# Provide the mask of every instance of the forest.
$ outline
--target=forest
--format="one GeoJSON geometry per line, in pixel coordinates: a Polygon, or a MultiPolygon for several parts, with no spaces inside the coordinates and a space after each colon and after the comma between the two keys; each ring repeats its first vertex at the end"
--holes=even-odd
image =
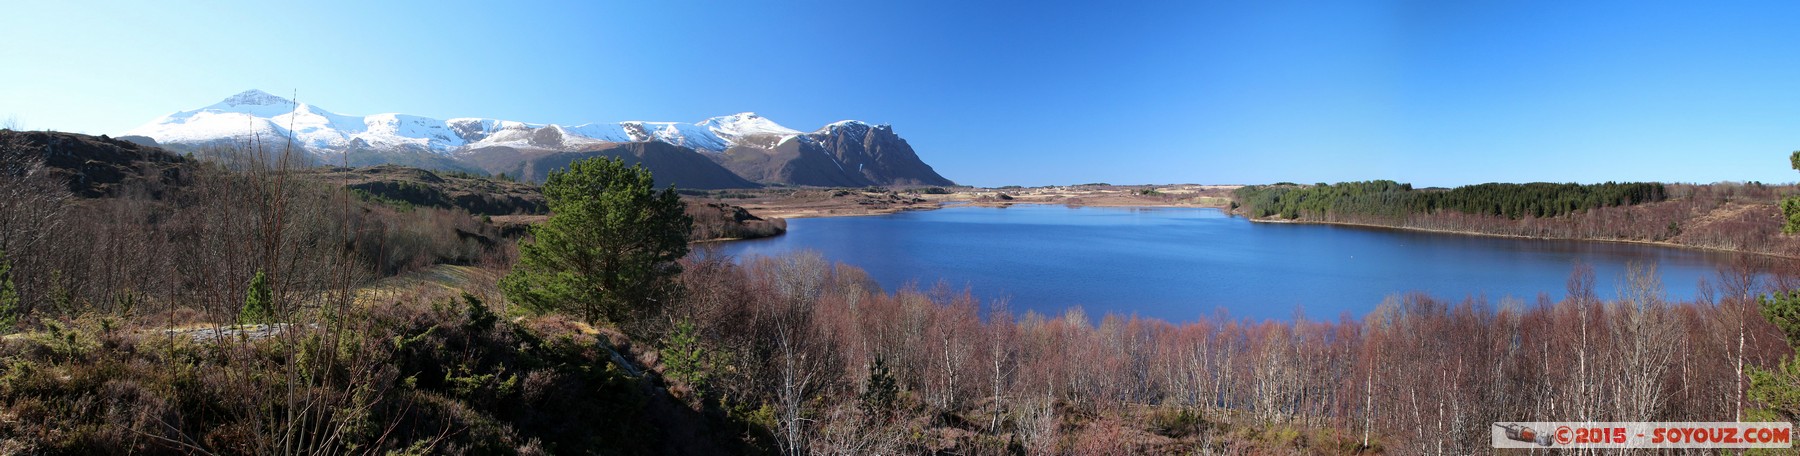
{"type": "Polygon", "coordinates": [[[1322,218],[1334,215],[1400,219],[1412,214],[1431,214],[1448,211],[1513,219],[1555,217],[1605,207],[1625,206],[1666,200],[1667,196],[1663,183],[1647,183],[1556,184],[1550,183],[1490,183],[1457,187],[1452,189],[1414,189],[1411,185],[1384,180],[1306,186],[1290,185],[1247,186],[1233,192],[1245,213],[1252,217],[1322,218]]]}
{"type": "Polygon", "coordinates": [[[1460,233],[1556,239],[1640,242],[1759,254],[1773,258],[1800,259],[1800,238],[1783,233],[1784,198],[1800,194],[1800,187],[1790,184],[1774,185],[1757,182],[1697,184],[1624,184],[1583,186],[1574,184],[1485,184],[1448,190],[1436,189],[1410,190],[1406,184],[1378,181],[1314,186],[1282,185],[1242,187],[1234,193],[1235,213],[1260,221],[1286,221],[1362,225],[1460,233]],[[1458,191],[1480,189],[1514,188],[1515,192],[1458,191]],[[1522,189],[1534,186],[1543,191],[1532,193],[1522,189]],[[1467,211],[1446,207],[1472,207],[1477,210],[1467,211]],[[1562,201],[1553,208],[1545,201],[1562,201]]]}
{"type": "Polygon", "coordinates": [[[1691,301],[1665,297],[1651,266],[1608,278],[1574,264],[1563,297],[1529,301],[1394,294],[1367,315],[1296,316],[1285,321],[1255,321],[1204,311],[1181,323],[1114,314],[1012,312],[1006,301],[982,302],[949,285],[876,284],[862,270],[809,254],[772,258],[729,258],[695,243],[690,254],[636,273],[669,284],[622,312],[585,312],[511,298],[512,278],[541,239],[511,239],[467,211],[423,206],[399,211],[326,181],[296,179],[267,148],[250,147],[233,163],[198,162],[101,138],[1,136],[0,153],[0,361],[0,454],[1108,454],[1127,453],[1487,454],[1489,426],[1500,420],[1709,421],[1793,419],[1800,409],[1754,379],[1793,357],[1792,328],[1766,320],[1758,297],[1794,287],[1795,280],[1747,263],[1720,270],[1691,301]]]}
{"type": "Polygon", "coordinates": [[[1758,315],[1755,297],[1763,288],[1749,275],[1725,271],[1702,299],[1676,303],[1661,295],[1652,271],[1641,269],[1624,278],[1596,278],[1587,267],[1572,270],[1567,299],[1489,302],[1479,299],[1448,300],[1417,294],[1393,295],[1369,315],[1254,322],[1215,314],[1181,324],[1117,314],[1090,316],[1077,307],[1058,315],[1008,312],[1006,302],[982,304],[946,286],[881,293],[859,269],[804,256],[753,260],[741,266],[723,258],[695,258],[683,280],[691,295],[673,314],[696,325],[697,343],[718,357],[701,392],[726,398],[759,398],[774,407],[765,422],[787,444],[821,454],[949,451],[976,454],[1103,454],[1123,448],[1136,452],[1479,454],[1487,452],[1489,427],[1494,421],[1535,419],[1709,421],[1784,418],[1747,400],[1744,370],[1770,366],[1793,353],[1781,333],[1758,315]],[[1598,300],[1595,289],[1615,285],[1628,288],[1621,300],[1598,300]]]}

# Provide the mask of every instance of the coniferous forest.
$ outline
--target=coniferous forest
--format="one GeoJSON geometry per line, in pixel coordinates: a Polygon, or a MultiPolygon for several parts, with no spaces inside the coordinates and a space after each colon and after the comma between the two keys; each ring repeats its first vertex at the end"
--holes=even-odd
{"type": "Polygon", "coordinates": [[[1524,184],[1492,183],[1462,186],[1451,189],[1414,189],[1411,185],[1384,180],[1304,186],[1292,185],[1245,186],[1233,192],[1245,213],[1252,217],[1321,218],[1334,215],[1400,219],[1412,214],[1430,214],[1448,211],[1510,219],[1556,217],[1599,208],[1625,206],[1667,200],[1665,186],[1659,183],[1624,183],[1578,184],[1528,183],[1524,184]]]}
{"type": "Polygon", "coordinates": [[[1786,217],[1784,197],[1800,194],[1800,187],[1752,182],[1723,182],[1708,184],[1621,183],[1585,184],[1481,184],[1448,189],[1415,189],[1389,180],[1332,184],[1298,185],[1288,183],[1242,187],[1234,191],[1233,212],[1256,221],[1344,224],[1531,238],[1636,242],[1759,254],[1783,258],[1800,258],[1800,239],[1786,234],[1780,221],[1786,217]]]}

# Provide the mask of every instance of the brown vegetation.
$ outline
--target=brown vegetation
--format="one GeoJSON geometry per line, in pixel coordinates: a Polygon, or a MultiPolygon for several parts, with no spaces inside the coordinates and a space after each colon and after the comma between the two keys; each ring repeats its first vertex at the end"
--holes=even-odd
{"type": "Polygon", "coordinates": [[[878,215],[903,211],[937,209],[949,204],[1000,206],[1015,204],[1053,204],[1073,206],[1154,207],[1227,207],[1233,186],[1204,185],[1116,186],[1105,184],[1025,188],[1015,187],[992,189],[964,187],[773,188],[707,191],[690,194],[690,201],[729,203],[742,206],[758,214],[790,218],[878,215]]]}
{"type": "Polygon", "coordinates": [[[995,302],[985,316],[969,294],[944,288],[883,293],[860,270],[803,255],[736,264],[721,258],[695,258],[687,267],[688,299],[672,309],[672,319],[695,322],[706,346],[722,353],[714,395],[776,410],[770,424],[786,448],[823,453],[918,453],[997,454],[1015,451],[1076,454],[1222,452],[1466,454],[1487,452],[1489,425],[1501,420],[1730,421],[1744,416],[1742,365],[1768,366],[1790,353],[1779,332],[1757,316],[1753,296],[1761,291],[1747,270],[1721,272],[1721,283],[1696,302],[1665,301],[1651,271],[1635,271],[1625,285],[1626,298],[1606,303],[1595,298],[1596,278],[1585,268],[1572,273],[1568,300],[1449,302],[1418,294],[1393,297],[1363,319],[1346,315],[1335,321],[1252,322],[1220,316],[1182,325],[1110,313],[1095,320],[1076,307],[1062,315],[1012,314],[995,302]],[[871,409],[866,399],[877,371],[890,372],[899,389],[891,410],[871,409]]]}
{"type": "Polygon", "coordinates": [[[1302,218],[1300,222],[1351,224],[1452,232],[1537,238],[1640,242],[1800,258],[1800,238],[1781,235],[1782,218],[1779,202],[1781,197],[1800,193],[1800,187],[1769,185],[1758,183],[1716,183],[1712,184],[1666,184],[1667,200],[1626,206],[1602,207],[1555,217],[1522,217],[1513,219],[1502,216],[1444,211],[1427,214],[1412,214],[1397,220],[1389,217],[1334,213],[1324,217],[1302,218]]]}
{"type": "MultiPolygon", "coordinates": [[[[55,144],[106,139],[52,133],[69,138],[52,144],[4,140],[0,243],[18,289],[20,324],[1,328],[0,352],[0,453],[53,454],[244,454],[415,451],[489,452],[481,448],[532,449],[593,433],[545,429],[503,408],[532,402],[503,396],[540,391],[537,403],[577,405],[643,396],[608,393],[585,386],[621,384],[610,372],[557,366],[607,366],[589,347],[556,331],[522,332],[505,323],[479,331],[455,331],[458,313],[428,309],[424,299],[390,307],[358,304],[354,290],[368,279],[441,262],[508,264],[511,244],[497,243],[490,229],[465,212],[422,207],[404,211],[359,201],[346,190],[290,176],[288,158],[251,144],[231,166],[182,160],[157,150],[145,151],[178,171],[179,180],[123,179],[101,199],[74,198],[48,155],[58,153],[55,144]],[[269,312],[280,331],[234,332],[254,275],[267,276],[269,312]],[[521,350],[521,333],[550,338],[539,351],[521,350]],[[445,348],[447,338],[476,346],[508,347],[503,351],[445,348]],[[522,353],[555,362],[506,361],[507,353],[522,353]],[[242,334],[246,337],[201,338],[189,334],[242,334]],[[585,397],[556,393],[571,390],[600,391],[585,397]]],[[[540,423],[584,422],[583,415],[558,413],[540,423]]],[[[18,138],[6,130],[0,140],[18,138]]]]}
{"type": "Polygon", "coordinates": [[[753,190],[719,190],[689,194],[690,203],[727,203],[740,206],[752,212],[770,217],[789,218],[876,215],[911,210],[935,209],[943,206],[940,202],[929,200],[917,189],[901,191],[882,187],[861,188],[772,188],[753,190]]]}
{"type": "Polygon", "coordinates": [[[267,338],[202,339],[144,330],[158,325],[94,315],[45,322],[49,329],[0,342],[0,426],[0,454],[230,454],[357,453],[448,454],[557,454],[603,452],[630,454],[714,454],[747,452],[718,411],[708,417],[674,396],[639,368],[654,352],[625,343],[623,336],[555,315],[499,319],[482,302],[423,287],[381,302],[345,307],[346,312],[267,338]]]}
{"type": "Polygon", "coordinates": [[[686,212],[693,221],[693,230],[690,235],[691,240],[734,240],[770,237],[786,233],[786,220],[778,218],[764,218],[754,215],[742,207],[716,202],[688,201],[686,212]]]}
{"type": "MultiPolygon", "coordinates": [[[[396,210],[407,211],[415,207],[429,207],[450,210],[459,210],[478,215],[487,215],[503,237],[514,238],[526,235],[524,226],[543,221],[548,213],[548,203],[537,186],[507,180],[389,165],[361,168],[325,167],[298,170],[296,175],[327,184],[343,186],[363,200],[384,205],[396,210]]],[[[748,239],[775,236],[785,232],[785,219],[757,217],[741,207],[689,197],[688,215],[694,219],[695,226],[690,238],[697,241],[748,239]]]]}
{"type": "Polygon", "coordinates": [[[297,176],[346,187],[365,198],[396,204],[463,210],[471,214],[486,215],[543,214],[548,211],[547,203],[538,189],[534,186],[502,179],[495,179],[454,172],[434,171],[391,165],[360,168],[324,167],[298,170],[297,176]]]}
{"type": "MultiPolygon", "coordinates": [[[[1183,324],[1119,315],[1010,313],[1005,302],[983,303],[946,286],[885,292],[860,270],[811,255],[734,260],[702,253],[684,260],[683,294],[663,306],[649,338],[637,340],[556,314],[530,315],[497,298],[493,283],[512,262],[512,245],[467,211],[366,202],[335,184],[296,178],[280,156],[254,146],[229,166],[161,156],[103,188],[107,198],[82,198],[42,145],[0,140],[0,250],[12,265],[24,319],[0,338],[0,454],[251,454],[342,453],[479,454],[652,453],[986,454],[1251,453],[1486,453],[1490,423],[1504,420],[1729,421],[1747,416],[1745,368],[1771,365],[1792,352],[1780,332],[1757,315],[1753,296],[1794,283],[1763,283],[1749,266],[1724,271],[1691,302],[1663,298],[1653,271],[1635,270],[1621,281],[1618,301],[1596,299],[1601,279],[1577,267],[1563,301],[1444,301],[1418,294],[1392,297],[1366,316],[1323,321],[1248,321],[1220,315],[1183,324]],[[271,326],[239,327],[240,313],[258,273],[268,277],[271,326]]],[[[1683,226],[1732,233],[1747,201],[1698,192],[1729,190],[1715,185],[1662,203],[1714,215],[1683,226]]],[[[1591,210],[1586,217],[1652,217],[1666,206],[1591,210]]],[[[739,211],[706,206],[736,221],[739,211]]]]}
{"type": "MultiPolygon", "coordinates": [[[[694,225],[689,237],[690,241],[699,242],[752,239],[776,236],[786,233],[786,219],[772,217],[764,218],[753,214],[741,207],[689,197],[683,197],[687,203],[686,214],[693,219],[694,225]]],[[[541,223],[548,219],[548,215],[514,215],[491,217],[491,221],[508,237],[524,237],[528,225],[541,223]]]]}
{"type": "Polygon", "coordinates": [[[106,139],[48,132],[53,141],[28,142],[12,131],[0,131],[0,193],[0,259],[10,263],[21,301],[3,311],[23,318],[0,331],[0,454],[260,454],[339,453],[473,454],[621,452],[633,454],[754,452],[759,441],[735,438],[763,433],[720,410],[693,406],[672,396],[658,378],[655,352],[605,328],[597,329],[557,315],[504,319],[510,306],[491,311],[496,277],[512,263],[513,244],[469,212],[359,197],[339,182],[298,171],[280,149],[250,144],[241,149],[206,151],[219,162],[193,162],[152,148],[136,149],[106,139]],[[440,270],[443,263],[475,265],[458,269],[458,287],[478,293],[462,299],[432,280],[383,281],[372,291],[359,290],[372,278],[440,270]],[[96,160],[47,160],[72,143],[129,151],[98,174],[96,160]],[[268,325],[238,325],[253,293],[252,276],[267,277],[268,325]],[[92,193],[70,186],[98,184],[92,193]]]}
{"type": "Polygon", "coordinates": [[[1003,206],[1013,204],[1056,204],[1074,207],[1085,206],[1110,207],[1199,207],[1226,208],[1230,200],[1231,192],[1239,186],[1226,185],[1130,185],[1085,184],[1081,185],[1024,188],[970,189],[931,198],[949,201],[966,201],[978,205],[1003,206]]]}

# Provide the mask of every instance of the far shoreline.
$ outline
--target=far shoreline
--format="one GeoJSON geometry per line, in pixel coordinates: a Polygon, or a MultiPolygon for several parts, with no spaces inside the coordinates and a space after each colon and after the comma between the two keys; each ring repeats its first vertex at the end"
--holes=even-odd
{"type": "Polygon", "coordinates": [[[849,212],[832,212],[800,211],[792,215],[770,210],[770,217],[789,219],[878,216],[914,211],[929,211],[952,207],[975,207],[1002,208],[1019,205],[1042,206],[1125,208],[1205,208],[1216,209],[1229,216],[1254,223],[1316,225],[1454,235],[1534,240],[1614,243],[1691,250],[1705,252],[1746,255],[1781,260],[1800,260],[1800,257],[1725,248],[1691,245],[1671,242],[1608,238],[1588,238],[1532,236],[1462,230],[1452,230],[1386,225],[1367,223],[1300,220],[1259,219],[1232,212],[1227,205],[1190,203],[1178,201],[1167,202],[1102,200],[1090,202],[1065,202],[1023,199],[1003,200],[966,198],[943,198],[933,200],[932,204],[849,212]]]}
{"type": "Polygon", "coordinates": [[[1162,185],[1113,185],[1096,183],[1064,186],[976,188],[972,187],[920,187],[898,188],[878,187],[850,188],[778,187],[732,190],[727,189],[703,191],[690,195],[692,199],[740,206],[760,217],[791,219],[798,218],[845,217],[892,214],[906,211],[939,209],[949,205],[1000,206],[1014,204],[1054,204],[1071,206],[1122,207],[1205,207],[1226,208],[1230,201],[1230,193],[1240,185],[1166,184],[1162,185]]]}
{"type": "Polygon", "coordinates": [[[1307,220],[1258,219],[1236,214],[1229,214],[1235,217],[1242,217],[1253,223],[1312,225],[1335,226],[1369,229],[1402,231],[1469,236],[1507,238],[1513,239],[1536,240],[1617,243],[1692,250],[1708,252],[1750,255],[1785,260],[1800,260],[1800,258],[1776,254],[1715,247],[1700,246],[1668,242],[1609,238],[1584,238],[1531,236],[1461,230],[1452,230],[1383,225],[1366,223],[1307,220]]]}

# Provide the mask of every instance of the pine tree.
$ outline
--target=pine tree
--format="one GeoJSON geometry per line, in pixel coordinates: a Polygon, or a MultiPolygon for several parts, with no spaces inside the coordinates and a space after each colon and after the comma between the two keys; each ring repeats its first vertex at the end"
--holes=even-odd
{"type": "Polygon", "coordinates": [[[593,158],[572,162],[567,170],[551,171],[543,190],[552,213],[548,221],[531,227],[532,239],[521,241],[518,262],[500,284],[508,300],[538,311],[566,311],[590,323],[611,322],[626,327],[642,316],[652,313],[674,288],[674,277],[682,270],[676,261],[688,253],[687,237],[693,226],[674,187],[655,192],[651,173],[640,165],[626,167],[619,159],[593,158]]]}
{"type": "Polygon", "coordinates": [[[709,358],[695,334],[695,327],[691,321],[684,320],[676,324],[674,331],[667,340],[665,349],[661,352],[670,377],[682,380],[698,393],[704,394],[709,375],[709,358]]]}
{"type": "MultiPolygon", "coordinates": [[[[1783,199],[1781,203],[1781,209],[1784,215],[1785,222],[1783,228],[1783,233],[1790,234],[1800,233],[1800,196],[1788,196],[1783,199]]],[[[1800,151],[1794,151],[1790,156],[1791,166],[1796,170],[1800,170],[1800,151]]]]}
{"type": "Polygon", "coordinates": [[[240,324],[258,324],[269,323],[272,319],[271,302],[272,298],[266,274],[259,270],[253,278],[246,296],[245,303],[239,314],[238,319],[240,324]]]}
{"type": "Polygon", "coordinates": [[[485,333],[495,327],[498,317],[485,305],[481,299],[470,293],[464,292],[461,297],[465,303],[465,317],[466,321],[464,328],[473,333],[485,333]]]}
{"type": "MultiPolygon", "coordinates": [[[[1751,411],[1751,418],[1761,420],[1783,419],[1788,420],[1800,419],[1800,357],[1790,357],[1786,358],[1772,370],[1751,367],[1748,371],[1751,384],[1746,393],[1749,398],[1766,408],[1751,411]]],[[[1761,313],[1785,335],[1790,345],[1800,349],[1800,291],[1791,290],[1757,298],[1761,313]]],[[[1782,208],[1786,218],[1783,231],[1790,234],[1800,231],[1800,197],[1790,196],[1782,200],[1782,208]]],[[[1793,168],[1800,171],[1800,151],[1794,151],[1790,158],[1793,168]]]]}
{"type": "Polygon", "coordinates": [[[13,331],[18,321],[20,310],[20,300],[12,279],[10,262],[7,258],[4,251],[0,249],[0,334],[6,334],[13,331]]]}
{"type": "Polygon", "coordinates": [[[861,407],[866,417],[872,422],[885,422],[891,414],[897,401],[898,389],[896,381],[885,365],[885,360],[881,355],[877,355],[869,367],[869,374],[863,391],[860,396],[861,407]]]}
{"type": "MultiPolygon", "coordinates": [[[[1749,368],[1751,385],[1747,392],[1750,400],[1763,404],[1766,409],[1752,412],[1751,417],[1760,420],[1800,418],[1800,357],[1788,357],[1772,370],[1749,368]]],[[[1786,291],[1758,298],[1761,314],[1783,332],[1790,344],[1800,347],[1800,291],[1786,291]]]]}

